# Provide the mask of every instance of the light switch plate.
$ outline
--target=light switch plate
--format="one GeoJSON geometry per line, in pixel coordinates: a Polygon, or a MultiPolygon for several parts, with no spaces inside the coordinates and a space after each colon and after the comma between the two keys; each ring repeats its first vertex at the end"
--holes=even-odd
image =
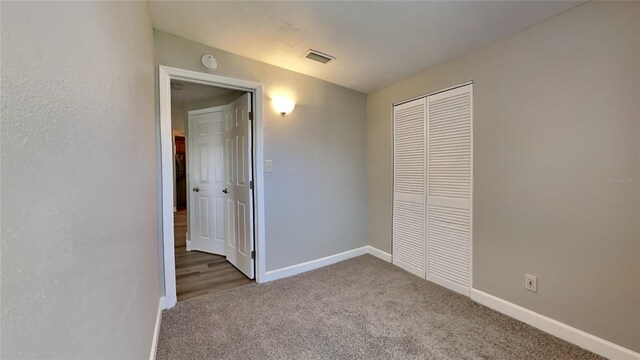
{"type": "Polygon", "coordinates": [[[264,169],[266,173],[271,173],[273,170],[273,161],[271,160],[265,160],[264,169]]]}

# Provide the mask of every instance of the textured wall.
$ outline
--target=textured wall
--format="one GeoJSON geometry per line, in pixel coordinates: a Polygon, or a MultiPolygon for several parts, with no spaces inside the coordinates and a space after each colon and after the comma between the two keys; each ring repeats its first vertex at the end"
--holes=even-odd
{"type": "Polygon", "coordinates": [[[392,103],[468,81],[474,80],[474,287],[636,351],[640,351],[640,187],[640,175],[640,2],[590,2],[467,55],[373,93],[368,96],[368,124],[367,128],[369,236],[370,244],[386,251],[391,250],[392,168],[392,103]],[[527,292],[523,287],[525,273],[538,275],[538,293],[527,292]],[[627,182],[615,183],[618,178],[631,178],[627,182]]]}
{"type": "Polygon", "coordinates": [[[1,104],[2,108],[1,137],[1,211],[2,231],[1,276],[2,358],[148,358],[159,300],[157,257],[157,195],[154,96],[153,39],[147,4],[143,2],[29,3],[4,1],[1,5],[1,104]]]}
{"type": "Polygon", "coordinates": [[[264,158],[273,160],[274,172],[265,174],[266,246],[266,269],[272,270],[320,258],[366,245],[366,95],[317,79],[156,31],[155,36],[156,63],[196,71],[203,71],[199,57],[208,52],[218,59],[218,67],[214,74],[263,83],[264,88],[264,158]],[[284,117],[272,110],[270,97],[279,92],[288,92],[298,103],[293,112],[284,117]]]}

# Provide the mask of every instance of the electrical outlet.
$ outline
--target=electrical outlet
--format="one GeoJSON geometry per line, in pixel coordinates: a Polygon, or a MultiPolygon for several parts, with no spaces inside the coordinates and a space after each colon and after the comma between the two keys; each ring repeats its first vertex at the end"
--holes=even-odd
{"type": "Polygon", "coordinates": [[[526,289],[533,292],[537,292],[537,277],[533,275],[527,274],[525,274],[525,289],[526,289]]]}

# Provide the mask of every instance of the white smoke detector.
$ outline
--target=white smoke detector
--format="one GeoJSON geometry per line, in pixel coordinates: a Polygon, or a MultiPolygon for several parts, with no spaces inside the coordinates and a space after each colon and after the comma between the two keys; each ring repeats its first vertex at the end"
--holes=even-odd
{"type": "Polygon", "coordinates": [[[218,64],[216,60],[213,56],[209,54],[206,54],[201,57],[201,63],[204,68],[210,70],[214,70],[216,69],[218,64]]]}

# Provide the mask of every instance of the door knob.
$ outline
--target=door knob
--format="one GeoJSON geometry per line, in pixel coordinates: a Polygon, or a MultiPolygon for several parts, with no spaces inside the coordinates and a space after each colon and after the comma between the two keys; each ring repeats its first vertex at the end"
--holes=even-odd
{"type": "Polygon", "coordinates": [[[226,188],[221,191],[226,194],[228,193],[228,189],[226,188]]]}
{"type": "Polygon", "coordinates": [[[192,190],[195,192],[199,192],[200,191],[199,187],[194,187],[192,190]]]}

